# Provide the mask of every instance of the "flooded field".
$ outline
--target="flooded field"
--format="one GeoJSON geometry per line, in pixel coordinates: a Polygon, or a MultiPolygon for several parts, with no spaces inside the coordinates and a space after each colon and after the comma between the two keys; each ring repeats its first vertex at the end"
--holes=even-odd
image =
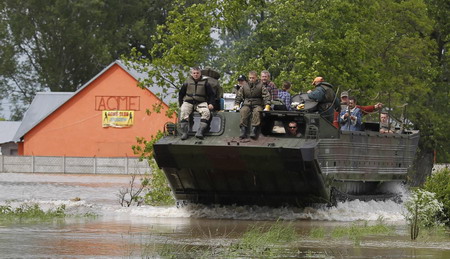
{"type": "MultiPolygon", "coordinates": [[[[249,229],[257,225],[270,227],[277,223],[294,230],[299,235],[296,239],[286,243],[269,255],[274,258],[450,258],[450,238],[448,234],[430,234],[415,241],[410,241],[408,229],[403,217],[404,209],[402,205],[391,201],[379,202],[364,202],[356,201],[340,203],[336,207],[282,208],[223,206],[203,206],[193,205],[180,208],[143,206],[126,208],[119,205],[117,195],[120,188],[128,185],[130,176],[29,174],[0,174],[0,205],[7,203],[14,207],[24,203],[36,203],[45,210],[65,205],[67,213],[72,216],[56,220],[33,222],[23,221],[5,222],[0,220],[0,249],[2,258],[195,258],[200,256],[206,258],[231,255],[229,247],[238,243],[249,229]],[[351,236],[334,236],[330,233],[337,229],[347,229],[353,226],[376,225],[381,221],[392,229],[391,232],[379,235],[366,235],[356,239],[351,236]],[[319,236],[312,235],[318,231],[326,234],[319,236]],[[87,214],[96,216],[83,217],[87,214]]],[[[240,259],[250,257],[234,253],[240,259]]],[[[256,253],[249,258],[258,257],[256,253]]]]}

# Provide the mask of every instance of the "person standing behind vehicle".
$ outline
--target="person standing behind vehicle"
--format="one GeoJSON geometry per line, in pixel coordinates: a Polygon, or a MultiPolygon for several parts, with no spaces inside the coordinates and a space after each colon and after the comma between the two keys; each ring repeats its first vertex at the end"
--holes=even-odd
{"type": "Polygon", "coordinates": [[[340,104],[339,100],[336,96],[333,85],[324,81],[323,77],[316,77],[311,84],[315,86],[315,89],[307,92],[309,98],[313,100],[318,102],[318,112],[327,120],[331,123],[333,123],[334,111],[340,111],[340,104]]]}
{"type": "MultiPolygon", "coordinates": [[[[382,103],[376,103],[375,105],[371,105],[365,106],[357,105],[356,107],[360,109],[362,113],[363,117],[364,116],[378,110],[382,109],[383,105],[382,103]]],[[[348,95],[349,96],[347,91],[343,91],[341,94],[341,110],[347,109],[346,108],[348,99],[348,95]]]]}
{"type": "Polygon", "coordinates": [[[291,95],[289,92],[291,88],[291,83],[287,81],[286,80],[283,84],[282,88],[278,93],[278,98],[283,102],[286,107],[286,110],[291,110],[291,95]]]}
{"type": "Polygon", "coordinates": [[[360,131],[361,129],[361,124],[362,114],[360,109],[356,107],[356,99],[353,97],[349,97],[348,100],[348,104],[347,109],[341,111],[339,121],[341,128],[342,131],[360,131]]]}
{"type": "Polygon", "coordinates": [[[341,107],[339,111],[337,110],[334,111],[333,126],[334,126],[339,129],[339,121],[340,111],[345,110],[347,107],[348,96],[348,92],[347,91],[343,91],[340,96],[340,107],[341,107]]]}
{"type": "Polygon", "coordinates": [[[261,80],[264,87],[266,88],[270,95],[271,101],[278,99],[278,89],[276,85],[270,80],[270,72],[266,70],[263,70],[261,73],[261,80]]]}
{"type": "Polygon", "coordinates": [[[241,118],[240,123],[240,138],[243,139],[247,137],[248,122],[251,114],[251,125],[250,136],[253,140],[257,138],[257,132],[260,125],[261,119],[260,113],[263,109],[263,105],[265,105],[265,110],[270,110],[270,95],[265,87],[264,87],[262,82],[258,80],[256,71],[249,71],[249,80],[248,84],[240,88],[236,97],[235,102],[235,110],[239,109],[241,103],[243,103],[242,108],[240,108],[240,114],[241,118]]]}
{"type": "Polygon", "coordinates": [[[349,95],[347,91],[343,91],[340,96],[341,99],[340,100],[341,110],[345,110],[347,107],[348,99],[349,95]]]}
{"type": "Polygon", "coordinates": [[[195,136],[200,139],[203,139],[204,130],[208,127],[208,122],[211,115],[210,110],[214,109],[215,93],[211,86],[206,79],[202,77],[200,68],[196,67],[192,67],[190,73],[190,75],[182,86],[180,90],[178,99],[180,107],[180,127],[182,134],[181,140],[184,140],[188,138],[189,124],[189,118],[192,112],[195,110],[200,113],[201,117],[200,125],[195,136]]]}
{"type": "Polygon", "coordinates": [[[382,133],[395,133],[395,129],[391,121],[388,113],[383,111],[380,115],[380,128],[379,132],[382,133]]]}

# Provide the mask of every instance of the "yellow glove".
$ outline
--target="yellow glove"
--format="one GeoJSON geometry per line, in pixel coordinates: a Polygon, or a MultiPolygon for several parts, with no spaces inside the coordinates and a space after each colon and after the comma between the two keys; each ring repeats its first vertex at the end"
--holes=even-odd
{"type": "Polygon", "coordinates": [[[264,111],[270,111],[270,105],[266,105],[264,111]]]}
{"type": "Polygon", "coordinates": [[[304,109],[305,105],[304,104],[301,104],[297,105],[296,109],[297,107],[297,110],[301,110],[304,109]]]}
{"type": "Polygon", "coordinates": [[[239,108],[239,105],[235,105],[233,109],[234,110],[239,110],[240,106],[239,108]]]}

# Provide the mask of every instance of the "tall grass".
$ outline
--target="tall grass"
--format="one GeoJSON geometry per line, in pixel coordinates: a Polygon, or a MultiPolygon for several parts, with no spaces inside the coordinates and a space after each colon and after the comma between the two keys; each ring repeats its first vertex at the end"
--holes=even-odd
{"type": "Polygon", "coordinates": [[[326,238],[339,239],[347,238],[353,241],[355,245],[360,245],[362,238],[367,236],[378,235],[384,235],[392,233],[394,231],[392,226],[388,226],[383,223],[381,219],[374,225],[368,225],[368,222],[366,221],[362,223],[355,223],[350,226],[344,227],[336,227],[331,230],[327,233],[324,228],[313,228],[310,232],[310,237],[315,238],[322,239],[326,238]]]}
{"type": "Polygon", "coordinates": [[[65,213],[66,208],[64,204],[59,206],[55,209],[51,209],[47,211],[42,210],[38,204],[34,203],[24,203],[19,206],[15,208],[10,205],[11,204],[0,205],[0,220],[4,221],[25,220],[46,220],[58,218],[62,218],[66,217],[66,211],[65,213]]]}
{"type": "MultiPolygon", "coordinates": [[[[165,244],[157,249],[158,256],[165,258],[252,258],[279,258],[282,254],[286,255],[291,252],[288,252],[290,243],[298,239],[297,233],[292,225],[280,222],[270,225],[262,224],[257,224],[251,225],[247,231],[237,241],[225,245],[222,241],[220,245],[207,245],[203,246],[189,245],[181,245],[165,244]]],[[[143,257],[147,257],[151,255],[143,255],[143,257]]]]}

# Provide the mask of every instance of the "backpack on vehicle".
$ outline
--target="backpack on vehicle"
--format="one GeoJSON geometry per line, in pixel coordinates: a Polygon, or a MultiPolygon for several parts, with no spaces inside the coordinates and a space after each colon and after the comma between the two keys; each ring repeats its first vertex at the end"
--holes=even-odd
{"type": "Polygon", "coordinates": [[[220,85],[219,81],[217,80],[220,78],[220,74],[216,71],[211,68],[207,67],[206,69],[201,70],[201,75],[205,77],[207,77],[207,81],[211,86],[213,89],[215,93],[215,105],[214,105],[216,110],[219,110],[220,106],[220,101],[222,97],[223,99],[223,89],[220,85]]]}

